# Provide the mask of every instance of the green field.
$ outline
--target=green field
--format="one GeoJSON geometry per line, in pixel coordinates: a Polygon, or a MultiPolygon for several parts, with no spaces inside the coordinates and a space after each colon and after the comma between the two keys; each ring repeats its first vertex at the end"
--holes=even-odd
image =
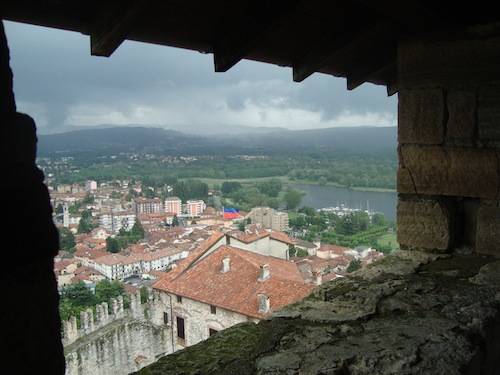
{"type": "Polygon", "coordinates": [[[393,248],[393,249],[397,249],[399,248],[399,244],[397,242],[397,237],[395,233],[387,233],[380,237],[377,241],[380,245],[385,246],[389,246],[393,248]]]}

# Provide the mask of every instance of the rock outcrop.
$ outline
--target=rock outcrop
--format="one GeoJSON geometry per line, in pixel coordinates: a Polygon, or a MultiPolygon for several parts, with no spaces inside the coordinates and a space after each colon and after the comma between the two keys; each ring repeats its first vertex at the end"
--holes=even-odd
{"type": "Polygon", "coordinates": [[[449,255],[401,251],[379,261],[347,278],[324,284],[309,297],[276,313],[274,317],[258,324],[241,324],[219,333],[202,343],[165,357],[138,372],[142,375],[195,374],[350,374],[354,375],[395,374],[496,374],[500,365],[498,341],[500,337],[500,262],[490,257],[474,255],[449,255]]]}

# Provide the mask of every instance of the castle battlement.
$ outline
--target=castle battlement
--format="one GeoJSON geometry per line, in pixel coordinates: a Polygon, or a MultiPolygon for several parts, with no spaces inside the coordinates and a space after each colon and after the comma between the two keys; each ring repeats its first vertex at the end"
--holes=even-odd
{"type": "Polygon", "coordinates": [[[135,293],[128,295],[130,299],[130,307],[125,310],[123,296],[119,296],[110,300],[110,304],[104,302],[99,304],[80,313],[80,328],[78,328],[77,319],[74,315],[68,320],[62,322],[63,330],[63,345],[67,346],[73,343],[79,339],[96,331],[120,319],[128,318],[134,320],[151,320],[154,315],[154,309],[157,305],[159,301],[159,294],[151,289],[149,289],[149,297],[147,302],[142,304],[140,290],[135,293]]]}

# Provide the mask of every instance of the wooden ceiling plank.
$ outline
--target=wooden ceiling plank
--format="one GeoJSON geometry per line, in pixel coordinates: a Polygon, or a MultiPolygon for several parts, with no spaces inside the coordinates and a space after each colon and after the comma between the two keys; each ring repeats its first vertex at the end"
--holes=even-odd
{"type": "Polygon", "coordinates": [[[347,90],[353,90],[369,80],[386,74],[389,72],[393,72],[397,69],[396,64],[395,57],[391,59],[391,58],[386,57],[374,66],[364,68],[356,72],[348,73],[347,76],[347,90]]]}
{"type": "Polygon", "coordinates": [[[98,24],[90,34],[91,51],[91,55],[95,56],[110,57],[115,50],[125,41],[136,18],[144,6],[145,0],[137,0],[125,8],[125,6],[115,9],[107,16],[102,16],[98,24]]]}
{"type": "MultiPolygon", "coordinates": [[[[226,33],[225,37],[214,47],[214,64],[215,72],[226,72],[244,58],[263,40],[269,35],[278,31],[289,24],[297,12],[298,7],[302,3],[301,0],[287,1],[285,6],[281,2],[271,5],[273,9],[269,9],[271,3],[268,3],[266,11],[259,12],[261,19],[251,20],[246,24],[241,26],[238,30],[232,30],[226,33]]],[[[258,4],[253,5],[258,7],[258,4]]]]}
{"type": "Polygon", "coordinates": [[[366,28],[355,31],[348,31],[339,36],[326,38],[314,48],[308,52],[306,56],[299,62],[293,65],[293,81],[297,82],[301,82],[317,71],[321,69],[329,62],[337,61],[342,62],[354,51],[359,50],[360,45],[369,44],[376,39],[379,34],[381,29],[381,25],[377,24],[366,28]]]}

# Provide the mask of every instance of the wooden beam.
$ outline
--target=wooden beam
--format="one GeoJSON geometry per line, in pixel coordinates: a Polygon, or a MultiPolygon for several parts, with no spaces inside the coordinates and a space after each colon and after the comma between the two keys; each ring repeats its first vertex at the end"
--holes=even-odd
{"type": "Polygon", "coordinates": [[[102,15],[90,35],[91,49],[91,55],[97,56],[110,57],[113,52],[121,45],[126,38],[137,16],[143,8],[145,1],[141,0],[134,0],[127,6],[124,5],[118,8],[111,9],[106,15],[102,15]]]}
{"type": "Polygon", "coordinates": [[[389,82],[387,85],[387,95],[390,96],[394,95],[394,94],[398,93],[399,89],[399,88],[396,81],[392,82],[389,82]]]}
{"type": "Polygon", "coordinates": [[[293,81],[297,82],[301,82],[308,77],[325,66],[328,62],[336,60],[341,63],[345,61],[349,54],[374,40],[381,30],[381,26],[377,24],[373,26],[355,31],[345,31],[341,36],[331,36],[324,38],[321,42],[308,52],[306,56],[299,62],[293,65],[293,81]]]}
{"type": "Polygon", "coordinates": [[[347,90],[353,90],[369,80],[370,78],[374,78],[385,75],[389,74],[390,75],[396,71],[396,56],[392,57],[394,58],[388,57],[377,63],[375,67],[368,67],[361,69],[356,72],[350,73],[347,76],[347,90]]]}
{"type": "Polygon", "coordinates": [[[283,27],[287,25],[291,18],[296,14],[297,8],[302,0],[282,1],[273,0],[271,3],[267,1],[255,3],[251,3],[253,8],[248,12],[249,16],[246,20],[239,20],[241,24],[233,28],[222,30],[218,34],[224,33],[214,47],[214,64],[215,72],[226,72],[249,54],[260,41],[264,40],[266,36],[278,31],[283,27]]]}

